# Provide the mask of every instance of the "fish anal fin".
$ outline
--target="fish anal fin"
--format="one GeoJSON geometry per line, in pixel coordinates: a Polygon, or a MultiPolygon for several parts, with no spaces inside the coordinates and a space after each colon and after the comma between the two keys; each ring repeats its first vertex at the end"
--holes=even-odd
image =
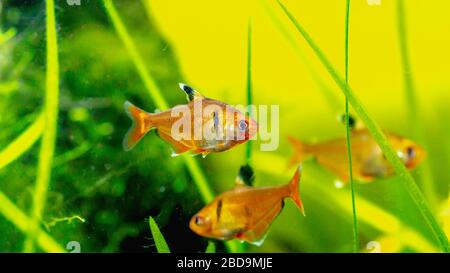
{"type": "Polygon", "coordinates": [[[271,209],[262,217],[256,221],[253,225],[249,225],[245,232],[241,234],[235,234],[240,236],[239,237],[235,236],[236,239],[260,246],[263,243],[268,231],[269,227],[280,212],[282,208],[282,202],[277,202],[277,204],[271,209]]]}
{"type": "Polygon", "coordinates": [[[172,147],[174,151],[174,152],[171,157],[175,157],[192,149],[188,146],[183,143],[183,142],[175,140],[175,139],[170,136],[172,135],[165,133],[167,132],[159,131],[158,130],[158,135],[164,140],[169,143],[172,147]]]}

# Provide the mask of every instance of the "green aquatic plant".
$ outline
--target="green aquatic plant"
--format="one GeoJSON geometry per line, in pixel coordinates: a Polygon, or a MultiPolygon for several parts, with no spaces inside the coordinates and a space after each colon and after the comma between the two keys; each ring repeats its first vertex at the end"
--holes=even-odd
{"type": "Polygon", "coordinates": [[[39,245],[41,249],[47,252],[54,252],[58,253],[65,252],[65,249],[60,246],[52,237],[43,231],[37,226],[30,230],[30,223],[33,223],[20,209],[16,207],[12,201],[8,199],[4,193],[0,191],[0,213],[13,224],[19,230],[30,237],[33,237],[37,245],[39,245]],[[30,233],[33,231],[33,234],[30,233]]]}
{"type": "MultiPolygon", "coordinates": [[[[150,215],[149,220],[149,225],[156,248],[158,253],[171,253],[170,249],[164,237],[154,219],[150,215]]],[[[205,250],[205,253],[215,253],[216,251],[216,247],[214,242],[212,241],[208,241],[208,244],[205,250]]]]}
{"type": "MultiPolygon", "coordinates": [[[[137,49],[111,0],[104,0],[103,2],[106,10],[113,24],[113,25],[129,54],[150,96],[154,101],[157,107],[162,110],[168,108],[168,105],[155,81],[154,81],[144,63],[137,49]]],[[[194,182],[198,189],[203,202],[208,203],[213,200],[214,195],[208,184],[207,180],[196,160],[188,154],[182,154],[181,157],[186,165],[192,176],[194,182]]],[[[241,247],[238,243],[233,241],[225,243],[229,251],[234,252],[240,251],[241,247]]]]}
{"type": "Polygon", "coordinates": [[[164,237],[160,231],[160,230],[153,218],[153,217],[150,216],[149,219],[149,225],[157,251],[159,252],[157,253],[170,253],[170,250],[164,237]]]}
{"type": "Polygon", "coordinates": [[[205,253],[215,253],[216,251],[216,246],[214,242],[212,241],[208,241],[208,243],[207,247],[205,251],[205,253]]]}
{"type": "Polygon", "coordinates": [[[22,133],[19,136],[9,143],[7,147],[0,151],[0,170],[6,166],[18,158],[32,147],[35,142],[40,138],[44,127],[44,118],[43,114],[39,114],[35,121],[22,133]]]}
{"type": "MultiPolygon", "coordinates": [[[[65,250],[49,235],[40,229],[37,222],[33,221],[14,204],[4,193],[0,191],[0,213],[29,238],[34,238],[37,245],[43,250],[47,252],[65,252],[65,250]],[[30,228],[30,224],[35,225],[30,228]]],[[[12,141],[0,153],[0,170],[17,159],[30,149],[37,140],[41,137],[44,126],[44,114],[40,113],[34,121],[28,128],[12,141]]],[[[12,39],[16,33],[16,29],[10,29],[5,33],[0,33],[0,45],[12,39]]]]}
{"type": "Polygon", "coordinates": [[[70,223],[71,223],[76,220],[77,221],[81,223],[85,223],[86,221],[85,219],[78,215],[73,215],[75,216],[71,216],[58,218],[53,217],[51,221],[47,222],[44,222],[44,224],[47,230],[50,230],[51,227],[53,227],[59,223],[65,222],[70,223]]]}
{"type": "Polygon", "coordinates": [[[0,46],[10,40],[15,36],[17,32],[16,29],[12,28],[11,28],[6,31],[7,32],[2,33],[0,29],[0,46]]]}
{"type": "MultiPolygon", "coordinates": [[[[352,209],[353,223],[353,251],[358,252],[360,247],[359,238],[359,231],[357,215],[355,195],[355,189],[353,175],[353,169],[351,147],[351,130],[350,126],[349,103],[347,96],[345,99],[345,119],[346,131],[347,149],[349,169],[349,179],[351,190],[352,209]]],[[[348,83],[348,72],[349,50],[349,30],[350,8],[350,0],[347,0],[346,3],[345,26],[345,79],[347,85],[348,83]]]]}
{"type": "MultiPolygon", "coordinates": [[[[411,127],[413,137],[421,144],[427,144],[425,140],[423,125],[421,117],[421,108],[417,98],[416,92],[417,93],[411,66],[409,55],[409,49],[407,39],[408,31],[406,23],[406,19],[405,2],[402,0],[398,0],[396,5],[397,13],[397,24],[399,40],[401,62],[405,96],[407,105],[408,119],[409,124],[415,124],[411,127]]],[[[423,164],[423,170],[419,175],[424,193],[430,203],[431,208],[435,208],[438,202],[433,185],[433,180],[431,172],[430,161],[426,160],[423,164]]]]}
{"type": "MultiPolygon", "coordinates": [[[[253,104],[252,93],[252,39],[252,29],[251,20],[249,20],[248,26],[247,49],[247,83],[246,87],[247,101],[248,108],[247,109],[249,117],[253,116],[252,115],[251,108],[252,102],[253,104]]],[[[246,151],[245,156],[246,164],[250,164],[251,162],[252,146],[252,141],[247,141],[246,146],[246,151]]]]}
{"type": "Polygon", "coordinates": [[[422,193],[413,178],[399,158],[379,126],[371,117],[363,104],[343,78],[339,74],[319,47],[312,38],[283,4],[278,0],[278,4],[289,19],[314,52],[338,86],[347,97],[354,110],[366,126],[373,137],[377,142],[387,159],[393,167],[395,172],[401,177],[407,191],[414,201],[425,220],[440,243],[442,251],[446,252],[450,252],[450,247],[448,239],[431,211],[422,193]]]}
{"type": "MultiPolygon", "coordinates": [[[[35,234],[35,228],[41,219],[47,197],[47,192],[51,177],[52,162],[54,153],[56,139],[58,111],[59,83],[59,75],[58,52],[55,12],[54,0],[46,0],[46,19],[47,63],[45,96],[44,109],[44,124],[39,155],[38,171],[37,176],[36,183],[33,195],[33,204],[31,214],[31,219],[30,228],[34,231],[30,234],[35,234]]],[[[24,244],[24,252],[32,252],[35,236],[29,234],[24,244]]]]}
{"type": "Polygon", "coordinates": [[[90,150],[93,146],[91,144],[87,142],[83,142],[78,146],[73,149],[66,152],[65,153],[55,157],[53,161],[53,168],[63,165],[80,157],[90,150]]]}

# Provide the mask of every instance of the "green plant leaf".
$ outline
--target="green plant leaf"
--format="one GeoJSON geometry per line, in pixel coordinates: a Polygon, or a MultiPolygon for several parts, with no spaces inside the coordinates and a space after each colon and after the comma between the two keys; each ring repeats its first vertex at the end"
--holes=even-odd
{"type": "Polygon", "coordinates": [[[149,225],[158,253],[170,253],[170,250],[159,228],[153,218],[150,215],[149,220],[149,225]]]}
{"type": "MultiPolygon", "coordinates": [[[[248,114],[251,118],[252,115],[251,110],[251,106],[253,102],[252,95],[252,68],[251,70],[252,62],[252,27],[251,22],[249,19],[248,28],[247,53],[247,96],[248,114]]],[[[252,141],[248,140],[246,144],[246,155],[245,153],[246,164],[250,164],[251,159],[252,145],[252,141]]]]}
{"type": "Polygon", "coordinates": [[[44,117],[41,113],[32,124],[19,136],[11,142],[10,142],[8,146],[0,152],[0,170],[18,158],[32,147],[33,144],[38,140],[42,133],[44,126],[44,117]]]}
{"type": "Polygon", "coordinates": [[[207,247],[205,251],[205,253],[215,253],[216,251],[216,246],[214,242],[212,241],[208,241],[208,243],[207,247]]]}
{"type": "Polygon", "coordinates": [[[17,32],[16,29],[12,28],[11,28],[6,31],[7,32],[1,33],[0,31],[0,45],[1,45],[11,39],[15,36],[17,32]]]}
{"type": "MultiPolygon", "coordinates": [[[[406,108],[408,112],[407,116],[410,124],[414,124],[411,128],[411,132],[416,141],[423,145],[427,148],[427,144],[423,127],[423,123],[421,117],[421,108],[416,93],[417,93],[411,66],[409,55],[409,49],[407,39],[408,31],[406,21],[405,0],[396,0],[397,18],[397,24],[399,40],[404,90],[407,107],[406,108]]],[[[433,184],[432,172],[429,159],[423,162],[422,172],[419,173],[418,179],[422,186],[424,193],[432,208],[435,208],[438,203],[438,199],[433,184]]]]}
{"type": "MultiPolygon", "coordinates": [[[[359,230],[358,223],[356,206],[355,189],[353,177],[353,169],[351,147],[351,130],[350,126],[349,103],[347,96],[345,99],[345,121],[346,131],[347,149],[349,169],[349,179],[351,190],[352,207],[353,225],[353,249],[354,253],[359,252],[360,247],[359,236],[359,230]]],[[[346,5],[345,28],[345,80],[348,85],[348,67],[349,53],[348,49],[349,41],[349,30],[350,8],[350,0],[346,0],[346,5]]]]}
{"type": "MultiPolygon", "coordinates": [[[[47,198],[48,187],[50,182],[52,163],[54,153],[57,130],[58,108],[59,86],[59,72],[58,53],[57,36],[54,1],[52,0],[46,0],[46,40],[47,58],[46,85],[44,115],[44,129],[41,142],[41,146],[39,154],[39,159],[36,183],[33,195],[33,204],[31,212],[31,227],[37,226],[41,218],[47,198]]],[[[29,236],[35,232],[29,233],[24,245],[24,252],[32,252],[34,249],[33,245],[35,236],[29,236]]]]}

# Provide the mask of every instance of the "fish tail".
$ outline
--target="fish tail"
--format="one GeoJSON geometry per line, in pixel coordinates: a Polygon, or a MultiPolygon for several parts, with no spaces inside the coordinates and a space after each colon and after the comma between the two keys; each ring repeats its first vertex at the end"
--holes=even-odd
{"type": "Polygon", "coordinates": [[[297,169],[294,175],[288,185],[289,188],[290,196],[293,200],[304,216],[305,216],[305,213],[303,205],[300,196],[299,188],[299,184],[301,177],[302,169],[302,165],[300,164],[297,169]]]}
{"type": "Polygon", "coordinates": [[[141,109],[137,107],[128,101],[127,100],[124,104],[125,110],[128,116],[132,119],[133,123],[131,127],[125,136],[123,142],[123,147],[125,151],[131,150],[142,138],[147,132],[156,127],[152,124],[151,119],[152,114],[148,113],[141,109]]]}
{"type": "Polygon", "coordinates": [[[294,150],[294,154],[289,162],[289,167],[291,167],[302,162],[306,157],[310,155],[309,146],[293,137],[289,136],[288,135],[288,140],[291,144],[294,150]]]}

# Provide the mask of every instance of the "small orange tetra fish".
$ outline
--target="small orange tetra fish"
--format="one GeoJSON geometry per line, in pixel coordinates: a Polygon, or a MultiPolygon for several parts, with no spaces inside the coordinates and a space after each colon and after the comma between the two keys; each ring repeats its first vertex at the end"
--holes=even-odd
{"type": "Polygon", "coordinates": [[[222,152],[247,141],[251,138],[256,135],[258,127],[257,122],[235,108],[223,102],[205,97],[195,90],[185,84],[180,83],[180,87],[187,95],[189,103],[185,105],[179,105],[165,111],[157,113],[148,113],[140,109],[127,101],[124,105],[126,112],[133,121],[133,125],[126,135],[123,142],[123,146],[126,151],[132,149],[143,136],[152,129],[155,129],[160,137],[169,143],[175,151],[174,156],[185,152],[190,151],[194,154],[202,154],[203,157],[212,152],[222,152]]]}
{"type": "Polygon", "coordinates": [[[256,188],[245,185],[244,182],[253,179],[253,172],[249,166],[242,166],[236,179],[236,184],[235,188],[218,196],[210,203],[193,216],[190,222],[190,229],[200,236],[220,240],[225,240],[236,239],[258,245],[262,244],[266,234],[271,224],[284,207],[284,198],[292,198],[292,199],[304,215],[304,209],[300,198],[298,189],[301,173],[301,167],[300,165],[290,182],[286,185],[273,187],[262,187],[256,188]]]}
{"type": "MultiPolygon", "coordinates": [[[[381,178],[391,176],[394,172],[390,164],[385,157],[379,146],[367,129],[355,129],[351,134],[351,145],[353,174],[355,179],[361,182],[370,182],[377,178],[381,178]]],[[[290,164],[294,165],[308,157],[314,157],[323,166],[338,177],[345,183],[349,181],[348,156],[346,138],[340,138],[316,144],[305,144],[292,137],[288,138],[294,149],[294,154],[290,164]]],[[[408,169],[412,169],[419,165],[423,160],[425,156],[425,152],[423,148],[411,140],[402,137],[392,133],[385,133],[390,143],[394,148],[400,158],[408,169]]]]}

